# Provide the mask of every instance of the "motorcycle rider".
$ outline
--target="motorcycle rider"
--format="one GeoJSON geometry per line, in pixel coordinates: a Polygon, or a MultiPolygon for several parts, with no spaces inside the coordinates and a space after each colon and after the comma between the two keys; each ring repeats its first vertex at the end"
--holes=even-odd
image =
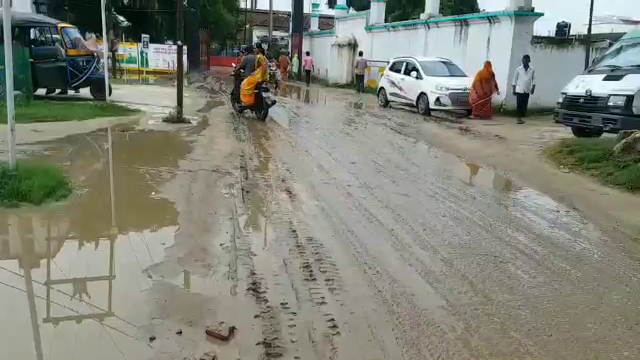
{"type": "Polygon", "coordinates": [[[234,82],[234,91],[237,96],[240,90],[240,85],[243,79],[247,76],[251,74],[255,71],[256,61],[256,56],[255,51],[252,45],[247,45],[244,50],[244,55],[240,64],[236,66],[233,73],[235,81],[234,82]],[[244,75],[240,72],[244,70],[244,75]]]}

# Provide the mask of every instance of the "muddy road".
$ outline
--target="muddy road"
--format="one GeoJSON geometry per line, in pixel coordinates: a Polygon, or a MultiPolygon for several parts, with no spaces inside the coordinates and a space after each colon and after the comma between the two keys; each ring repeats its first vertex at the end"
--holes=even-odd
{"type": "Polygon", "coordinates": [[[211,78],[198,88],[207,101],[200,111],[209,118],[195,126],[163,131],[113,127],[110,142],[106,129],[31,146],[37,155],[58,162],[68,170],[79,189],[65,205],[0,211],[0,302],[4,308],[0,323],[0,346],[8,359],[199,359],[204,352],[215,351],[220,359],[386,359],[630,359],[640,357],[640,248],[634,242],[619,242],[615,234],[603,232],[579,214],[504,173],[455,157],[411,136],[413,114],[396,110],[379,110],[367,100],[289,86],[266,124],[230,112],[223,85],[211,78]],[[205,328],[224,320],[238,328],[228,343],[205,336],[205,328]]]}

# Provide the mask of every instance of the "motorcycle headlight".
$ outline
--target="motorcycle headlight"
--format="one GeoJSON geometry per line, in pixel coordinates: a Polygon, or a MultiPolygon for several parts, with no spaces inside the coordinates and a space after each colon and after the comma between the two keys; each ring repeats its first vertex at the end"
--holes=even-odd
{"type": "Polygon", "coordinates": [[[614,96],[610,96],[607,102],[607,105],[611,107],[624,107],[627,100],[627,96],[612,95],[614,96]]]}
{"type": "Polygon", "coordinates": [[[640,91],[635,94],[634,99],[632,105],[632,110],[634,114],[640,114],[640,91]]]}
{"type": "Polygon", "coordinates": [[[441,84],[436,84],[435,87],[436,90],[439,91],[444,91],[442,92],[450,91],[450,88],[448,86],[441,84]]]}

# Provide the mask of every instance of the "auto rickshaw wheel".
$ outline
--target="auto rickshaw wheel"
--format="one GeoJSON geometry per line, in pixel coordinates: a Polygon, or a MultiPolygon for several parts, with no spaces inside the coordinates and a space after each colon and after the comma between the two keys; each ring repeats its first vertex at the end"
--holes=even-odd
{"type": "MultiPolygon", "coordinates": [[[[106,100],[105,95],[104,87],[104,83],[95,83],[97,84],[92,84],[90,87],[90,92],[93,98],[97,100],[102,100],[102,101],[106,100]]],[[[109,96],[113,95],[112,94],[112,87],[109,83],[109,96]]]]}

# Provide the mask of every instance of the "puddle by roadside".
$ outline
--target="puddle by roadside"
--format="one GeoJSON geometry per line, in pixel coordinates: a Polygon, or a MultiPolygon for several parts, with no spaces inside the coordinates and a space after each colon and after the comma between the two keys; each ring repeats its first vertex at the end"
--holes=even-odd
{"type": "Polygon", "coordinates": [[[112,132],[113,151],[111,167],[107,131],[102,130],[87,134],[70,136],[62,140],[41,145],[44,151],[40,158],[60,164],[72,178],[77,192],[67,202],[48,206],[0,210],[0,296],[4,310],[0,322],[0,345],[9,359],[62,359],[94,357],[97,353],[104,359],[147,358],[151,350],[146,339],[140,333],[139,326],[147,322],[154,298],[149,300],[147,292],[155,280],[146,269],[163,258],[166,247],[173,245],[178,213],[171,201],[159,195],[161,186],[175,174],[179,160],[189,152],[189,145],[178,133],[118,131],[115,127],[112,132]]]}

